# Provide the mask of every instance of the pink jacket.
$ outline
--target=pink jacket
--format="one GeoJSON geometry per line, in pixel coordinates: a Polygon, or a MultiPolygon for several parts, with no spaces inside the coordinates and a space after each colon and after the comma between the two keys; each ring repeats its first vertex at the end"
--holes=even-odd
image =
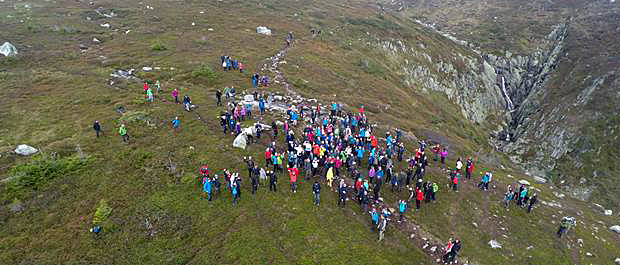
{"type": "Polygon", "coordinates": [[[172,97],[177,97],[178,95],[178,91],[177,90],[173,90],[171,93],[172,97]]]}

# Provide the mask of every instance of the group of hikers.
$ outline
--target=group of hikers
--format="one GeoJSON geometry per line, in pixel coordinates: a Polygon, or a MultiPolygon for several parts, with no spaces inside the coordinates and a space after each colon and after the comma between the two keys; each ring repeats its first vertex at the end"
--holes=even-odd
{"type": "MultiPolygon", "coordinates": [[[[250,181],[252,194],[256,193],[261,185],[269,185],[269,192],[277,192],[278,178],[288,173],[291,194],[297,193],[301,180],[310,181],[313,203],[318,207],[321,202],[322,182],[327,185],[327,189],[337,192],[337,206],[345,207],[347,200],[355,201],[363,211],[370,213],[371,229],[379,231],[379,241],[383,240],[385,231],[393,213],[383,199],[385,185],[390,185],[390,192],[399,198],[395,207],[399,213],[398,223],[404,220],[410,204],[415,203],[415,211],[420,210],[423,204],[435,202],[439,189],[439,184],[425,178],[429,160],[427,153],[427,143],[423,140],[417,142],[417,146],[408,159],[404,158],[406,152],[402,131],[397,129],[380,134],[379,130],[368,121],[363,104],[355,111],[346,111],[340,103],[332,102],[330,106],[314,105],[289,105],[281,122],[274,116],[270,126],[257,122],[250,126],[251,132],[247,134],[249,143],[262,141],[266,146],[264,153],[264,168],[251,156],[242,158],[247,167],[247,177],[250,181]],[[270,130],[271,134],[261,141],[263,130],[270,130]],[[401,197],[403,188],[409,193],[401,197]],[[398,166],[404,160],[405,166],[398,166]]],[[[241,124],[248,120],[253,122],[256,117],[253,113],[256,104],[235,98],[236,91],[233,87],[215,91],[217,106],[225,109],[219,117],[224,137],[229,133],[236,137],[243,131],[241,124]],[[222,94],[226,95],[227,102],[223,105],[222,94]]],[[[238,205],[241,193],[242,174],[226,169],[212,175],[206,164],[199,167],[197,183],[201,186],[204,194],[201,198],[210,201],[219,197],[220,192],[225,190],[230,192],[233,206],[238,205]]],[[[459,157],[453,168],[446,167],[448,148],[437,143],[431,146],[432,159],[437,166],[449,172],[450,181],[447,187],[458,193],[458,185],[463,173],[466,179],[471,179],[475,168],[473,159],[469,157],[464,162],[459,157]]],[[[524,184],[516,192],[509,184],[504,201],[506,208],[513,199],[529,213],[537,200],[536,192],[532,196],[524,184]]],[[[268,87],[269,78],[256,73],[251,76],[252,86],[255,90],[252,98],[258,102],[258,110],[262,121],[267,108],[273,101],[273,93],[266,97],[255,89],[260,86],[268,87]]],[[[461,241],[451,239],[444,249],[443,263],[453,263],[461,247],[461,241]]],[[[223,55],[220,60],[225,71],[236,70],[243,72],[243,63],[223,55]]],[[[485,191],[489,189],[489,183],[493,180],[491,171],[482,174],[478,188],[485,191]]],[[[118,130],[123,142],[129,142],[126,124],[122,123],[118,130]]],[[[180,129],[180,120],[177,115],[170,123],[175,132],[180,129]]],[[[153,93],[145,82],[145,93],[148,103],[153,101],[153,93]]],[[[192,110],[191,99],[186,95],[183,100],[184,110],[192,110]]],[[[102,131],[99,122],[95,121],[93,127],[98,138],[102,131]]],[[[177,90],[170,92],[175,103],[179,103],[177,90]]],[[[293,39],[292,33],[287,36],[287,46],[293,39]]],[[[162,90],[157,80],[156,85],[158,93],[162,90]]]]}

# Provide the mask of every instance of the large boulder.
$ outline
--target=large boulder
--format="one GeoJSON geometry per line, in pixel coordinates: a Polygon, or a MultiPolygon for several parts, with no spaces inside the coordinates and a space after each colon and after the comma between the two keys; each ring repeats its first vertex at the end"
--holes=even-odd
{"type": "Polygon", "coordinates": [[[542,177],[536,176],[533,177],[533,178],[536,183],[538,183],[543,184],[547,182],[547,179],[542,177]]]}
{"type": "Polygon", "coordinates": [[[619,234],[620,234],[620,225],[613,225],[615,226],[611,226],[610,229],[611,230],[619,234]]]}
{"type": "Polygon", "coordinates": [[[6,42],[1,46],[0,47],[0,54],[2,54],[7,57],[17,56],[18,52],[15,46],[8,42],[6,42]]]}
{"type": "Polygon", "coordinates": [[[14,151],[16,151],[14,152],[20,155],[27,156],[37,153],[39,151],[35,148],[24,144],[20,144],[14,151]]]}

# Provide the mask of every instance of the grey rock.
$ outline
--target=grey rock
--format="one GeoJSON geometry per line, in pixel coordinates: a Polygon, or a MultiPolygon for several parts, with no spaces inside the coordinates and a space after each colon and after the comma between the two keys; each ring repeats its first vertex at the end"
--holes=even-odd
{"type": "Polygon", "coordinates": [[[613,225],[615,226],[611,226],[609,229],[619,234],[620,234],[620,225],[613,225]]]}
{"type": "Polygon", "coordinates": [[[491,248],[495,249],[502,248],[502,245],[498,242],[495,240],[490,240],[488,243],[491,248]]]}

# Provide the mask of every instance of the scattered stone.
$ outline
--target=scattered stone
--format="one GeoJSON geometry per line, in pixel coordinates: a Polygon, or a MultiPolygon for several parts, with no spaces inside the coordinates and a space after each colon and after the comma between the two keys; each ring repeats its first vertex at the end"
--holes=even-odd
{"type": "Polygon", "coordinates": [[[528,250],[534,249],[533,248],[533,246],[529,246],[525,249],[528,250]]]}
{"type": "Polygon", "coordinates": [[[99,39],[95,38],[94,37],[92,41],[96,43],[100,43],[101,41],[99,39]]]}
{"type": "Polygon", "coordinates": [[[142,70],[144,71],[148,71],[146,72],[151,71],[154,69],[151,67],[143,67],[142,70]]]}
{"type": "Polygon", "coordinates": [[[521,180],[517,181],[521,184],[526,185],[529,185],[527,186],[531,185],[529,181],[525,180],[521,180]]]}
{"type": "Polygon", "coordinates": [[[416,235],[412,233],[410,236],[410,239],[413,239],[415,236],[416,235]]]}
{"type": "Polygon", "coordinates": [[[620,225],[613,225],[615,226],[611,226],[610,229],[611,230],[619,234],[620,234],[620,225]]]}
{"type": "Polygon", "coordinates": [[[37,153],[38,151],[37,149],[31,146],[23,144],[20,145],[19,144],[15,150],[14,150],[18,155],[27,156],[37,153]]]}
{"type": "Polygon", "coordinates": [[[554,191],[553,194],[558,198],[562,199],[566,196],[564,194],[557,192],[554,191]]]}
{"type": "Polygon", "coordinates": [[[472,222],[472,225],[477,228],[478,226],[478,224],[474,222],[472,222]]]}
{"type": "Polygon", "coordinates": [[[613,261],[617,264],[620,265],[620,258],[617,258],[613,261]]]}
{"type": "Polygon", "coordinates": [[[85,50],[89,48],[87,46],[83,44],[79,44],[79,48],[82,50],[85,50]]]}
{"type": "Polygon", "coordinates": [[[427,238],[423,237],[422,239],[423,241],[427,241],[427,238]]]}
{"type": "Polygon", "coordinates": [[[533,178],[535,182],[542,184],[546,183],[547,181],[548,180],[542,177],[536,176],[533,177],[533,178]]]}
{"type": "Polygon", "coordinates": [[[610,216],[614,213],[613,212],[612,210],[605,210],[604,213],[604,215],[609,216],[610,216]]]}
{"type": "Polygon", "coordinates": [[[0,54],[2,54],[7,57],[17,56],[18,52],[15,46],[8,42],[6,42],[1,46],[0,47],[0,54]]]}
{"type": "Polygon", "coordinates": [[[577,242],[579,245],[583,245],[583,239],[579,238],[577,241],[577,242]]]}
{"type": "Polygon", "coordinates": [[[593,254],[589,252],[586,252],[586,256],[591,257],[593,256],[593,254]]]}
{"type": "Polygon", "coordinates": [[[121,114],[125,113],[125,108],[123,106],[119,106],[114,110],[118,113],[121,114]]]}
{"type": "Polygon", "coordinates": [[[214,29],[213,28],[209,28],[206,30],[210,31],[214,31],[214,29]]]}
{"type": "Polygon", "coordinates": [[[432,252],[435,252],[437,248],[437,246],[434,246],[430,248],[431,253],[432,252]]]}
{"type": "Polygon", "coordinates": [[[272,35],[271,29],[268,28],[263,26],[260,26],[256,28],[257,33],[259,34],[268,35],[268,36],[272,35]]]}
{"type": "Polygon", "coordinates": [[[424,244],[422,248],[425,249],[430,245],[428,244],[424,244]]]}
{"type": "Polygon", "coordinates": [[[490,240],[488,243],[490,247],[494,249],[501,248],[502,248],[502,245],[498,242],[494,240],[490,240]]]}
{"type": "Polygon", "coordinates": [[[105,24],[100,24],[100,26],[106,28],[110,28],[111,27],[109,23],[103,23],[105,24]]]}

